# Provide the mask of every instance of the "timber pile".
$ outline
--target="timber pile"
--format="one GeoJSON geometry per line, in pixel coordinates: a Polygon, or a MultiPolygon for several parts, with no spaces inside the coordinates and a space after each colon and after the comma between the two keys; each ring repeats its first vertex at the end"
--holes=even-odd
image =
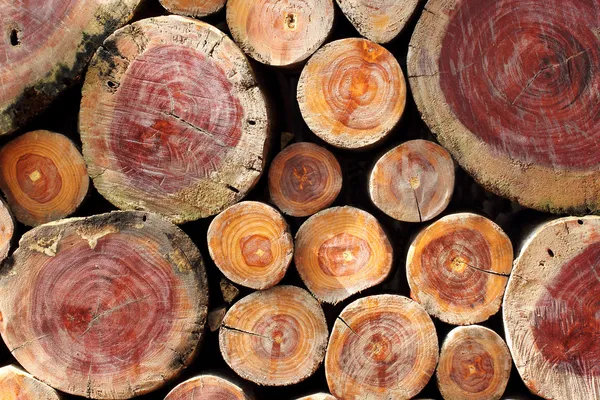
{"type": "Polygon", "coordinates": [[[599,20],[600,0],[429,0],[426,4],[417,0],[9,0],[0,3],[0,333],[0,400],[142,399],[147,400],[402,400],[414,398],[454,400],[547,399],[600,400],[600,217],[589,215],[600,211],[600,90],[599,20]]]}

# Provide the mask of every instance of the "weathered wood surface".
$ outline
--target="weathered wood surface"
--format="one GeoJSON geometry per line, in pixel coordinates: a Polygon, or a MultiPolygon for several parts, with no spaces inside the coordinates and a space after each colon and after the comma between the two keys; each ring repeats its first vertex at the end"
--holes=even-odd
{"type": "Polygon", "coordinates": [[[201,375],[187,380],[178,385],[168,393],[164,400],[250,400],[251,398],[241,388],[229,381],[223,378],[211,375],[201,375]]]}
{"type": "Polygon", "coordinates": [[[24,134],[12,140],[0,149],[0,186],[16,219],[28,226],[35,226],[66,217],[75,212],[88,193],[89,179],[83,157],[70,139],[60,134],[43,130],[39,130],[24,134]]]}
{"type": "Polygon", "coordinates": [[[334,396],[324,393],[318,393],[311,395],[302,397],[297,399],[298,400],[337,400],[334,396]]]}
{"type": "Polygon", "coordinates": [[[547,399],[566,399],[579,400],[600,398],[600,341],[597,336],[600,331],[600,282],[598,266],[600,258],[600,217],[573,218],[569,217],[555,220],[542,226],[529,237],[515,262],[515,266],[507,287],[503,310],[503,318],[507,342],[512,354],[516,367],[524,382],[533,393],[547,399]]]}
{"type": "Polygon", "coordinates": [[[124,209],[141,209],[159,213],[176,223],[180,223],[216,214],[244,197],[257,181],[263,171],[269,128],[265,99],[257,84],[248,60],[232,41],[219,30],[205,23],[178,16],[148,18],[120,29],[108,38],[93,58],[84,83],[79,126],[83,145],[83,151],[91,176],[98,191],[117,207],[124,209]]]}
{"type": "Polygon", "coordinates": [[[328,344],[325,365],[325,369],[328,385],[333,395],[343,400],[361,400],[365,399],[382,400],[392,399],[397,400],[410,399],[419,393],[425,386],[433,375],[438,359],[438,344],[436,330],[430,317],[419,304],[403,296],[391,295],[367,296],[355,301],[346,307],[337,318],[328,344]]]}
{"type": "Polygon", "coordinates": [[[508,0],[489,2],[474,0],[431,0],[427,4],[412,38],[408,55],[409,79],[414,97],[424,120],[462,167],[487,189],[529,207],[544,211],[560,213],[600,212],[600,120],[596,117],[600,111],[600,66],[598,0],[583,1],[573,0],[508,0]]]}
{"type": "Polygon", "coordinates": [[[60,400],[58,393],[51,387],[36,379],[28,373],[13,365],[9,365],[0,368],[0,399],[5,400],[60,400]]]}
{"type": "Polygon", "coordinates": [[[17,250],[3,267],[0,280],[0,311],[2,318],[0,333],[11,353],[24,368],[37,378],[59,390],[76,395],[104,399],[123,399],[146,393],[161,387],[190,363],[202,338],[206,320],[208,296],[207,283],[201,256],[192,241],[175,226],[156,215],[139,212],[114,212],[95,216],[62,220],[40,226],[24,234],[17,250]]]}
{"type": "Polygon", "coordinates": [[[8,256],[11,246],[15,229],[15,225],[12,213],[4,201],[0,197],[0,262],[4,260],[8,256]]]}
{"type": "Polygon", "coordinates": [[[216,13],[222,10],[225,6],[227,0],[159,0],[163,7],[172,13],[187,16],[197,17],[199,18],[208,16],[216,13]]]}

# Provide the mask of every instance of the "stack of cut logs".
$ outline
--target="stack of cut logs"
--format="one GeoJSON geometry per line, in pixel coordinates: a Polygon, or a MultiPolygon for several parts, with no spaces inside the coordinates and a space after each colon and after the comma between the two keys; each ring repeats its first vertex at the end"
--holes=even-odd
{"type": "Polygon", "coordinates": [[[0,188],[5,198],[0,200],[0,400],[110,399],[227,400],[391,400],[435,398],[449,400],[523,399],[600,400],[600,216],[600,162],[600,0],[364,0],[0,0],[0,188]]]}

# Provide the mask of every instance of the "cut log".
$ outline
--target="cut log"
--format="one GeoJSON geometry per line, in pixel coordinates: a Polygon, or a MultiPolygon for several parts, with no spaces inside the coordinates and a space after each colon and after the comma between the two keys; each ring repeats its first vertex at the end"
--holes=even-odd
{"type": "Polygon", "coordinates": [[[14,366],[11,365],[0,368],[0,398],[3,400],[59,400],[60,398],[58,394],[54,389],[40,381],[24,371],[14,366]]]}
{"type": "Polygon", "coordinates": [[[598,1],[558,0],[525,2],[518,0],[483,2],[479,0],[430,0],[412,38],[408,55],[408,69],[413,95],[425,122],[454,157],[480,184],[497,194],[538,210],[561,213],[600,212],[600,119],[596,118],[600,110],[600,73],[600,50],[598,1]]]}
{"type": "Polygon", "coordinates": [[[509,380],[512,363],[511,355],[507,346],[499,335],[490,329],[479,326],[457,327],[449,333],[442,346],[436,374],[439,390],[445,400],[499,400],[503,395],[509,380]]]}
{"type": "Polygon", "coordinates": [[[206,322],[208,294],[205,272],[200,254],[190,239],[178,228],[157,215],[138,212],[115,212],[96,216],[63,220],[40,226],[22,236],[19,247],[3,267],[0,282],[0,332],[8,348],[20,364],[33,375],[56,389],[75,395],[101,399],[125,399],[146,393],[161,387],[190,363],[203,336],[202,332],[206,322]]]}
{"type": "Polygon", "coordinates": [[[506,338],[517,369],[526,385],[534,394],[549,399],[562,399],[579,400],[600,398],[600,341],[598,336],[600,331],[600,270],[598,266],[600,258],[600,217],[574,218],[570,217],[556,220],[541,226],[528,239],[518,257],[506,291],[503,315],[506,338]]]}
{"type": "Polygon", "coordinates": [[[357,149],[373,145],[383,140],[397,125],[404,111],[406,100],[406,86],[403,73],[397,61],[391,53],[379,45],[364,39],[350,38],[335,41],[326,45],[311,58],[302,71],[298,85],[297,97],[303,118],[312,132],[330,144],[340,148],[357,149]]]}
{"type": "Polygon", "coordinates": [[[271,199],[280,210],[286,214],[297,217],[309,216],[330,206],[340,193],[342,186],[342,171],[339,163],[333,154],[326,149],[311,143],[296,143],[287,147],[276,156],[271,165],[269,171],[268,182],[271,199]]]}
{"type": "Polygon", "coordinates": [[[227,303],[231,303],[238,297],[239,293],[239,289],[225,278],[221,278],[220,283],[220,288],[223,299],[227,303]]]}
{"type": "Polygon", "coordinates": [[[226,10],[227,22],[233,38],[246,53],[255,60],[268,65],[282,67],[294,67],[303,62],[321,47],[332,31],[335,11],[333,0],[291,1],[257,0],[228,0],[226,10]]]}
{"type": "Polygon", "coordinates": [[[399,400],[412,398],[422,390],[433,375],[438,359],[438,343],[435,327],[430,317],[419,304],[403,296],[389,295],[379,295],[362,298],[348,305],[336,319],[327,350],[325,365],[326,378],[331,392],[335,397],[346,400],[378,399],[385,400],[390,399],[399,400]]]}
{"type": "Polygon", "coordinates": [[[232,306],[226,315],[219,336],[219,342],[222,355],[229,366],[243,378],[261,385],[274,386],[285,386],[298,383],[312,375],[323,361],[328,335],[326,320],[320,304],[305,290],[292,286],[278,286],[268,290],[254,293],[242,299],[232,306]]]}
{"type": "Polygon", "coordinates": [[[300,276],[309,290],[321,301],[334,304],[344,300],[354,294],[378,284],[385,280],[391,271],[393,256],[391,244],[375,217],[360,209],[345,206],[327,209],[309,218],[299,229],[296,236],[294,261],[300,276]]]}
{"type": "Polygon", "coordinates": [[[10,250],[14,232],[15,227],[13,217],[11,212],[5,203],[1,198],[0,201],[0,262],[4,260],[7,257],[10,250]]]}
{"type": "Polygon", "coordinates": [[[200,18],[215,14],[223,9],[227,0],[159,0],[163,7],[172,13],[186,16],[190,16],[200,18]]]}
{"type": "Polygon", "coordinates": [[[391,217],[403,222],[421,222],[433,219],[445,210],[449,203],[454,190],[455,179],[454,164],[450,155],[445,149],[434,143],[424,140],[412,140],[392,149],[376,162],[370,176],[369,191],[371,199],[377,207],[391,217]]]}
{"type": "Polygon", "coordinates": [[[512,266],[513,256],[513,248],[510,240],[498,225],[486,218],[474,214],[462,213],[449,215],[434,223],[420,232],[411,245],[407,257],[407,277],[411,292],[411,297],[422,305],[428,313],[447,323],[457,325],[468,325],[484,321],[499,310],[504,292],[512,266]]]}
{"type": "Polygon", "coordinates": [[[108,38],[93,58],[85,80],[79,121],[84,153],[91,176],[98,191],[117,207],[124,209],[141,209],[160,213],[176,224],[216,214],[241,199],[255,184],[262,173],[269,129],[265,99],[256,82],[249,63],[237,46],[219,30],[205,23],[178,16],[167,16],[147,19],[122,28],[108,38]]]}
{"type": "Polygon", "coordinates": [[[58,0],[34,1],[16,0],[2,2],[2,39],[0,43],[0,80],[2,87],[0,94],[0,134],[10,133],[23,126],[32,118],[44,110],[62,92],[76,83],[93,53],[107,36],[129,20],[140,0],[58,0]]]}
{"type": "Polygon", "coordinates": [[[337,400],[335,397],[329,394],[322,393],[319,393],[315,394],[299,398],[299,399],[296,400],[337,400]]]}
{"type": "Polygon", "coordinates": [[[185,381],[177,386],[166,396],[165,400],[250,400],[250,397],[246,395],[242,389],[227,380],[216,376],[208,375],[203,375],[185,381]]]}
{"type": "Polygon", "coordinates": [[[218,268],[228,279],[240,285],[255,289],[267,289],[277,284],[284,276],[293,257],[294,243],[287,224],[285,220],[279,212],[273,208],[260,202],[246,201],[232,206],[214,218],[208,229],[207,238],[210,255],[218,268]]]}
{"type": "Polygon", "coordinates": [[[415,12],[419,4],[419,0],[405,0],[401,1],[395,0],[336,0],[343,12],[360,34],[368,39],[381,44],[390,42],[400,34],[415,12]]]}
{"type": "Polygon", "coordinates": [[[38,130],[24,134],[11,141],[0,149],[0,187],[6,196],[7,201],[17,220],[29,226],[37,226],[41,224],[63,218],[75,212],[87,194],[89,186],[89,179],[83,158],[73,143],[66,137],[60,134],[42,130],[38,130]]]}

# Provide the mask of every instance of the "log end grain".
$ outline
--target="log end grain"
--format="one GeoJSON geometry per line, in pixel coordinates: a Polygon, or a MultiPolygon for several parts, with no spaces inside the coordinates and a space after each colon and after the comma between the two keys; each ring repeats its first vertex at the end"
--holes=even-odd
{"type": "Polygon", "coordinates": [[[337,400],[335,397],[329,394],[323,393],[319,393],[311,395],[302,397],[297,399],[298,400],[337,400]]]}
{"type": "Polygon", "coordinates": [[[26,372],[14,366],[10,365],[0,368],[0,397],[4,400],[61,400],[58,394],[54,389],[35,378],[26,372]]]}
{"type": "Polygon", "coordinates": [[[11,247],[15,227],[14,222],[13,215],[4,201],[5,200],[0,199],[0,262],[2,261],[7,257],[11,247]]]}
{"type": "Polygon", "coordinates": [[[211,375],[203,375],[185,381],[178,385],[168,393],[164,400],[250,400],[250,397],[246,395],[242,389],[229,381],[219,377],[211,375]]]}
{"type": "Polygon", "coordinates": [[[187,16],[195,17],[199,18],[208,16],[217,13],[223,9],[227,0],[159,0],[163,7],[172,13],[187,16]]]}

